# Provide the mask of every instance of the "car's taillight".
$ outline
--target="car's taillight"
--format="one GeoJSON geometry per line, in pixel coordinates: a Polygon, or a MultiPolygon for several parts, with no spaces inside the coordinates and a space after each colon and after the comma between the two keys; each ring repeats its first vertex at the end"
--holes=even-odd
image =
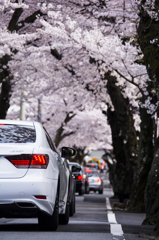
{"type": "Polygon", "coordinates": [[[101,181],[100,177],[98,180],[97,178],[97,182],[101,182],[101,181]]]}
{"type": "Polygon", "coordinates": [[[6,158],[16,167],[19,168],[29,168],[32,157],[32,155],[30,154],[22,154],[20,155],[7,156],[6,158]]]}
{"type": "Polygon", "coordinates": [[[46,199],[48,198],[44,195],[35,195],[34,197],[38,199],[46,199]]]}
{"type": "Polygon", "coordinates": [[[80,174],[78,177],[78,180],[82,180],[82,176],[80,174]]]}
{"type": "Polygon", "coordinates": [[[84,179],[83,178],[81,175],[75,175],[75,179],[80,180],[84,179]]]}
{"type": "Polygon", "coordinates": [[[86,179],[87,175],[86,177],[86,174],[83,174],[83,178],[86,179]]]}
{"type": "Polygon", "coordinates": [[[49,156],[47,155],[42,155],[34,154],[33,156],[32,154],[32,159],[31,161],[30,168],[41,168],[46,169],[48,165],[49,161],[49,156]]]}
{"type": "Polygon", "coordinates": [[[27,154],[20,154],[22,155],[17,155],[9,156],[5,157],[17,168],[39,168],[46,169],[48,165],[49,161],[49,156],[45,154],[46,155],[33,154],[35,155],[27,154]]]}

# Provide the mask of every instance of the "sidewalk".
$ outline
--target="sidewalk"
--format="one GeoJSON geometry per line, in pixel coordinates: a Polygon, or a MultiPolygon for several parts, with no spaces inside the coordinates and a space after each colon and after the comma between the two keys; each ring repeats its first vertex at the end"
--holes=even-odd
{"type": "MultiPolygon", "coordinates": [[[[118,224],[121,224],[122,228],[124,233],[125,239],[135,239],[135,240],[139,239],[144,240],[148,239],[159,240],[159,238],[155,238],[155,236],[153,236],[153,234],[155,226],[146,225],[142,225],[143,220],[145,219],[146,215],[145,213],[131,213],[124,210],[116,209],[112,209],[112,210],[116,217],[118,224]],[[133,235],[136,235],[136,238],[133,237],[133,235]],[[132,236],[129,235],[131,234],[132,236]]],[[[113,202],[117,202],[120,200],[116,199],[109,199],[112,208],[113,202]]]]}

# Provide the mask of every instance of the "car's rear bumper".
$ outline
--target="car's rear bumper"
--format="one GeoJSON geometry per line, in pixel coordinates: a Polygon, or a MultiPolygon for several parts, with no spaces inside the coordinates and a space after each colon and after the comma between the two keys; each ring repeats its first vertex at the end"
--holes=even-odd
{"type": "Polygon", "coordinates": [[[92,190],[101,190],[102,189],[102,185],[92,184],[90,185],[89,183],[89,189],[92,190]]]}
{"type": "Polygon", "coordinates": [[[43,211],[51,215],[53,212],[56,195],[57,189],[57,180],[48,179],[43,176],[35,176],[32,178],[26,175],[25,177],[16,179],[0,179],[0,217],[13,217],[24,216],[24,217],[37,215],[38,211],[43,211]],[[39,199],[35,196],[46,196],[46,199],[39,199]]]}

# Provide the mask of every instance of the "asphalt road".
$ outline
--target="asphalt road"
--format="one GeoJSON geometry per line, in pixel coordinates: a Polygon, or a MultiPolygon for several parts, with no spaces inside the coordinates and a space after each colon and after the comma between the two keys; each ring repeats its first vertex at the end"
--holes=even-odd
{"type": "Polygon", "coordinates": [[[125,240],[147,240],[144,238],[139,238],[139,234],[143,233],[146,234],[152,234],[154,227],[152,226],[146,226],[140,225],[145,217],[145,214],[126,213],[126,211],[116,210],[115,211],[111,209],[113,199],[112,201],[110,198],[112,195],[112,190],[109,188],[105,188],[103,193],[101,196],[100,194],[91,192],[90,194],[81,196],[76,195],[76,212],[73,217],[70,217],[69,224],[65,226],[60,224],[56,232],[43,232],[39,231],[37,219],[0,219],[0,240],[29,240],[27,239],[36,240],[75,240],[125,240]]]}

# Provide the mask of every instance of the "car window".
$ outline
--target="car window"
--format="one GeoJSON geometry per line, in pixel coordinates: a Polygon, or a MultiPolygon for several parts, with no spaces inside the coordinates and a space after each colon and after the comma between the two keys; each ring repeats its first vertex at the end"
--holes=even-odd
{"type": "Polygon", "coordinates": [[[72,165],[72,172],[81,172],[82,170],[80,166],[76,165],[72,165]]]}
{"type": "Polygon", "coordinates": [[[0,143],[34,143],[36,140],[36,134],[35,127],[33,126],[23,125],[5,124],[4,125],[0,125],[0,143]]]}
{"type": "Polygon", "coordinates": [[[100,177],[101,176],[97,173],[92,172],[92,176],[96,177],[100,177]]]}

